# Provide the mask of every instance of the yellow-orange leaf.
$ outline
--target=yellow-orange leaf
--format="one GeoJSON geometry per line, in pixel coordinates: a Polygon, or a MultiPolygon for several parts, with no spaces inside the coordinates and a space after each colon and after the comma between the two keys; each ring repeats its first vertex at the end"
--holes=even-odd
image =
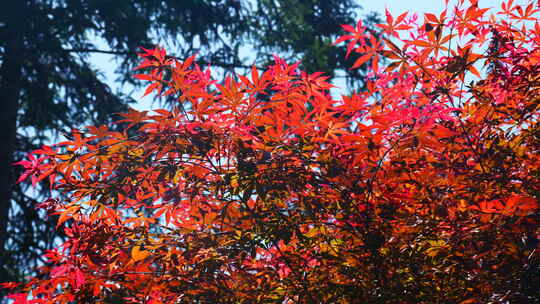
{"type": "Polygon", "coordinates": [[[147,251],[141,250],[140,246],[134,246],[131,251],[131,255],[133,260],[136,261],[144,260],[149,254],[149,252],[147,251]]]}

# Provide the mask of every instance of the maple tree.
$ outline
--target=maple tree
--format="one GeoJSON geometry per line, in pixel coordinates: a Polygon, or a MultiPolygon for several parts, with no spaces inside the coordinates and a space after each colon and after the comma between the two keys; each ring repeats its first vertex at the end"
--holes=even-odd
{"type": "Polygon", "coordinates": [[[194,64],[195,56],[182,61],[167,55],[163,49],[143,50],[139,78],[150,82],[146,92],[176,97],[179,103],[173,110],[128,111],[119,122],[129,126],[121,133],[101,125],[73,131],[72,139],[34,151],[20,163],[26,170],[20,180],[30,179],[35,184],[47,178],[55,195],[37,206],[58,218],[57,225],[70,238],[57,249],[46,253],[49,263],[40,267],[40,274],[22,286],[6,283],[16,303],[377,303],[540,303],[539,212],[540,140],[540,26],[537,19],[540,9],[533,1],[521,6],[505,0],[496,11],[478,7],[477,1],[462,1],[438,14],[386,14],[386,23],[379,25],[380,32],[366,31],[362,24],[342,26],[349,33],[337,39],[336,44],[347,41],[347,55],[359,54],[353,67],[369,66],[366,90],[337,98],[330,92],[333,87],[321,73],[307,74],[276,56],[275,61],[264,73],[252,67],[250,75],[227,76],[223,82],[214,81],[209,70],[194,64]]]}
{"type": "MultiPolygon", "coordinates": [[[[26,276],[35,274],[32,269],[44,262],[43,253],[64,238],[63,229],[55,229],[55,218],[45,218],[34,208],[35,204],[48,196],[48,185],[41,184],[31,189],[28,183],[15,183],[23,168],[11,164],[25,157],[27,152],[38,148],[45,143],[57,142],[60,136],[77,126],[106,124],[121,129],[122,125],[111,125],[118,117],[112,113],[125,112],[135,100],[127,93],[132,89],[141,89],[146,83],[132,77],[132,70],[139,62],[137,46],[151,48],[160,43],[167,43],[171,55],[185,58],[197,52],[197,63],[203,66],[210,64],[214,75],[220,75],[224,71],[249,71],[252,62],[261,68],[269,64],[274,53],[282,55],[288,61],[302,60],[301,68],[309,72],[322,71],[332,77],[335,71],[347,69],[354,58],[345,58],[343,48],[332,45],[333,39],[341,33],[340,24],[354,23],[361,8],[352,0],[124,0],[114,1],[92,0],[79,1],[65,0],[22,0],[6,2],[0,11],[0,130],[0,246],[0,282],[23,281],[26,276]],[[115,77],[103,73],[105,67],[108,72],[114,71],[115,77]],[[250,58],[244,57],[246,49],[250,50],[250,58]]],[[[346,74],[346,79],[357,87],[363,87],[364,68],[346,74]]],[[[378,16],[371,14],[362,18],[369,29],[379,22],[378,16]]],[[[175,103],[173,99],[159,99],[165,108],[175,103]]],[[[4,302],[5,290],[0,290],[0,303],[4,302]]]]}

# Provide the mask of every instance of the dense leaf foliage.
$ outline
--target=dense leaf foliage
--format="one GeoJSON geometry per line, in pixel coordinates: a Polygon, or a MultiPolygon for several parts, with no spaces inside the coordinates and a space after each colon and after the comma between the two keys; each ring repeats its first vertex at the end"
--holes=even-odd
{"type": "Polygon", "coordinates": [[[252,68],[248,76],[227,76],[221,83],[213,80],[209,71],[194,64],[194,57],[178,61],[159,48],[143,51],[140,78],[149,82],[147,92],[176,97],[178,104],[174,109],[124,113],[121,122],[130,127],[121,133],[100,125],[72,131],[72,139],[34,151],[20,163],[26,170],[21,180],[30,178],[33,184],[45,179],[68,199],[50,198],[37,206],[59,216],[58,224],[70,238],[59,248],[45,254],[49,262],[27,285],[14,288],[16,302],[47,303],[163,303],[539,303],[539,243],[540,153],[539,101],[540,97],[540,27],[536,21],[540,9],[536,4],[516,5],[510,0],[494,11],[478,7],[475,1],[463,1],[439,14],[387,16],[379,34],[365,30],[361,23],[342,26],[348,32],[336,42],[348,41],[347,54],[355,57],[354,67],[368,66],[367,90],[336,98],[325,75],[305,73],[278,57],[265,72],[252,68]]]}
{"type": "MultiPolygon", "coordinates": [[[[353,23],[359,8],[350,0],[304,0],[295,2],[294,14],[282,14],[280,10],[271,9],[282,1],[218,0],[18,0],[6,2],[0,11],[0,97],[0,207],[0,283],[21,279],[43,261],[42,256],[45,250],[53,248],[63,237],[62,230],[55,231],[55,216],[46,218],[32,207],[47,195],[48,184],[31,189],[25,184],[15,184],[21,168],[12,166],[13,161],[23,158],[27,152],[38,148],[45,143],[55,142],[63,134],[78,126],[107,124],[121,131],[123,124],[110,124],[119,117],[112,113],[125,112],[134,99],[127,95],[132,88],[139,89],[145,83],[132,77],[132,68],[138,64],[137,47],[153,48],[157,44],[166,44],[171,55],[183,58],[197,53],[197,63],[203,66],[212,65],[214,73],[249,70],[254,62],[259,67],[265,66],[274,53],[290,56],[297,60],[305,57],[303,68],[322,71],[332,76],[336,69],[345,69],[351,59],[340,55],[341,49],[331,44],[341,32],[338,24],[353,23]],[[109,72],[117,68],[113,77],[106,78],[102,70],[93,64],[109,60],[116,62],[106,64],[109,72]],[[252,58],[244,58],[247,50],[252,50],[252,58]],[[110,88],[111,83],[114,88],[127,83],[120,91],[110,88]],[[322,32],[319,24],[327,25],[322,32]],[[276,45],[276,40],[288,42],[276,45]],[[287,30],[278,25],[287,25],[287,30]]],[[[365,69],[346,77],[358,87],[363,86],[362,75],[365,69]]],[[[373,27],[375,20],[371,17],[363,19],[373,27]]],[[[166,99],[163,106],[170,107],[166,99]]]]}

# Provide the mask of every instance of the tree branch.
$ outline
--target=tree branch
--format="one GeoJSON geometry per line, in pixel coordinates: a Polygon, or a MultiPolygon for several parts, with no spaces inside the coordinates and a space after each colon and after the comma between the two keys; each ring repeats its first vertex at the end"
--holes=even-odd
{"type": "MultiPolygon", "coordinates": [[[[61,49],[64,51],[70,53],[97,53],[115,55],[120,55],[124,56],[131,55],[137,55],[136,51],[123,51],[105,50],[89,48],[78,48],[74,49],[61,49]]],[[[214,61],[212,62],[200,59],[195,62],[201,66],[209,65],[219,67],[226,69],[236,68],[251,69],[251,66],[237,63],[233,63],[219,62],[214,61]]],[[[172,56],[179,60],[183,60],[184,59],[176,56],[172,56]]],[[[262,69],[261,67],[257,67],[258,69],[262,69]]]]}

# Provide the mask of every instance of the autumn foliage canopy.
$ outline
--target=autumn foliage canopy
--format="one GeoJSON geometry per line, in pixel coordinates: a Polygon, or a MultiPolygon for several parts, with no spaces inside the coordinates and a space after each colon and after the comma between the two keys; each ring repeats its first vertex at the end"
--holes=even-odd
{"type": "Polygon", "coordinates": [[[494,9],[480,8],[474,0],[462,1],[440,13],[387,15],[378,32],[365,30],[361,23],[342,26],[346,32],[335,44],[346,42],[347,54],[358,59],[352,68],[368,65],[365,89],[342,97],[321,73],[307,74],[279,58],[263,72],[254,67],[246,76],[230,75],[218,81],[192,57],[182,60],[169,56],[160,48],[142,51],[138,77],[150,83],[145,93],[173,97],[178,101],[172,109],[123,113],[124,132],[111,131],[105,126],[90,126],[73,132],[69,140],[31,152],[20,164],[27,170],[20,179],[51,184],[51,198],[36,206],[58,219],[58,226],[67,236],[65,243],[45,255],[48,261],[25,285],[7,284],[16,303],[503,303],[540,303],[540,256],[539,237],[540,161],[540,31],[538,3],[517,5],[511,0],[494,9]]]}

